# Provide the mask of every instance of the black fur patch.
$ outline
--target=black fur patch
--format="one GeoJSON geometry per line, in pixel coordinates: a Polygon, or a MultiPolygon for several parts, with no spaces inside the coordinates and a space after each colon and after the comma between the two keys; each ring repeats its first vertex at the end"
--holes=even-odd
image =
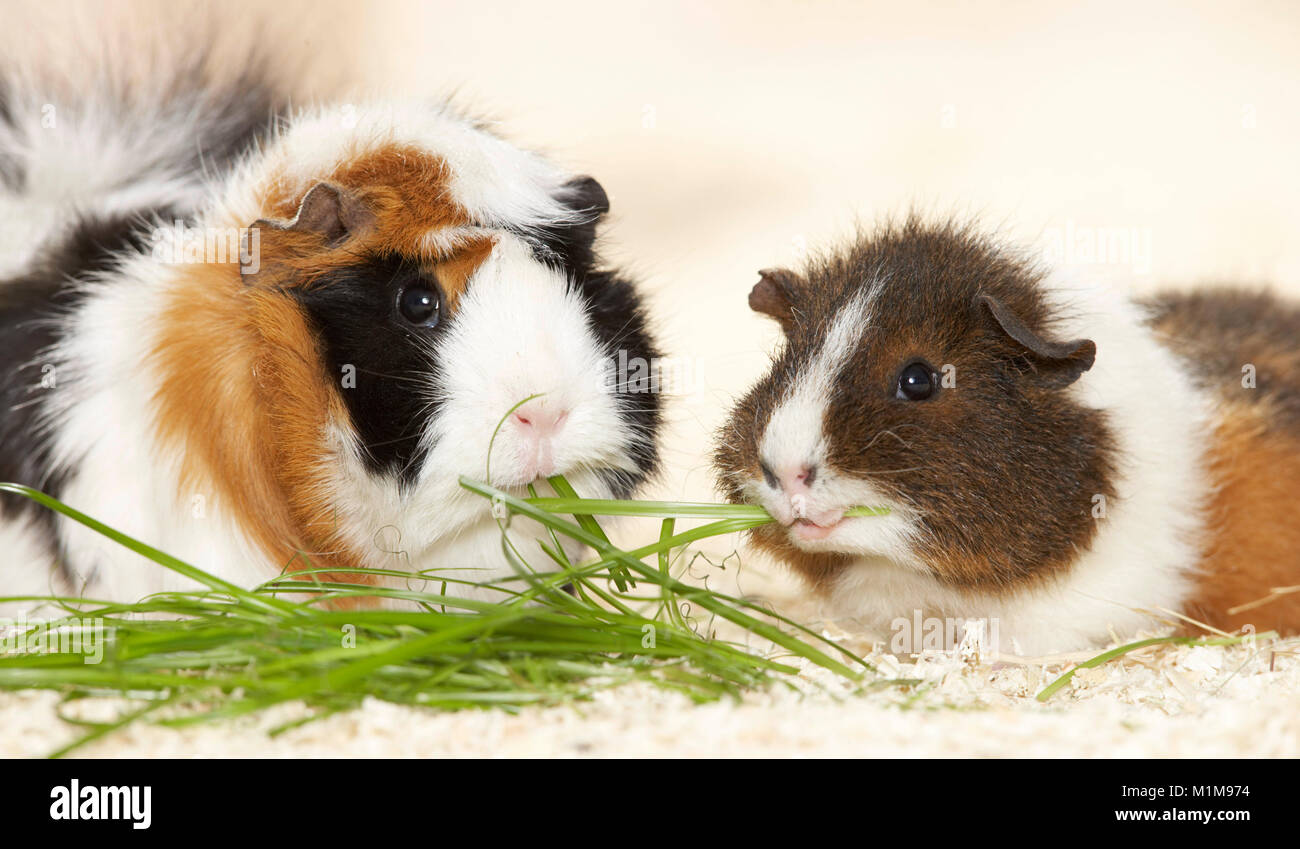
{"type": "MultiPolygon", "coordinates": [[[[594,271],[576,275],[575,284],[589,305],[588,316],[593,332],[611,357],[617,361],[623,351],[628,362],[641,358],[646,363],[653,363],[662,356],[650,332],[646,309],[633,284],[612,271],[594,271]]],[[[620,412],[634,436],[628,451],[640,471],[634,476],[621,472],[608,472],[605,478],[618,497],[628,497],[643,481],[658,469],[658,435],[662,421],[662,403],[659,388],[640,385],[621,385],[615,390],[620,412]]]]}
{"type": "Polygon", "coordinates": [[[570,223],[537,228],[522,234],[537,247],[535,253],[541,261],[555,263],[575,274],[587,274],[598,264],[594,246],[599,222],[609,209],[608,196],[598,182],[589,177],[581,177],[566,183],[562,200],[567,207],[586,217],[579,223],[570,223]]]}
{"type": "MultiPolygon", "coordinates": [[[[119,126],[108,134],[118,138],[130,138],[143,118],[175,122],[178,143],[170,153],[181,158],[172,161],[188,174],[222,174],[255,142],[265,137],[288,112],[285,97],[266,82],[265,60],[250,55],[242,75],[216,89],[209,84],[206,53],[199,52],[180,68],[156,70],[171,81],[167,94],[158,104],[139,103],[140,92],[121,81],[95,89],[96,109],[110,108],[119,119],[119,126]]],[[[39,96],[68,104],[66,112],[61,109],[59,127],[41,131],[79,134],[80,93],[61,92],[56,85],[39,96]]],[[[0,183],[15,192],[22,192],[26,183],[26,171],[21,152],[0,148],[0,183]]],[[[0,126],[15,127],[14,110],[27,102],[14,82],[0,78],[0,126]]],[[[127,169],[118,185],[126,186],[149,175],[127,169]]],[[[116,80],[113,73],[94,74],[103,82],[116,80]]]]}
{"type": "Polygon", "coordinates": [[[364,459],[370,472],[396,474],[405,484],[415,482],[424,457],[420,442],[424,424],[436,411],[431,392],[438,365],[429,352],[433,336],[440,328],[416,328],[404,322],[395,306],[403,284],[420,277],[418,271],[398,257],[376,258],[323,277],[309,288],[293,290],[293,294],[308,312],[324,344],[324,355],[329,378],[340,381],[342,395],[365,452],[364,459]],[[342,382],[348,374],[355,374],[355,384],[342,382]]]}
{"type": "Polygon", "coordinates": [[[1168,292],[1146,298],[1143,302],[1152,309],[1151,324],[1164,335],[1162,340],[1190,364],[1200,385],[1229,403],[1246,401],[1267,406],[1269,426],[1300,437],[1300,371],[1294,351],[1300,339],[1300,308],[1268,291],[1212,287],[1190,292],[1168,292]],[[1252,390],[1243,391],[1243,367],[1254,366],[1256,381],[1252,390]]]}
{"type": "MultiPolygon", "coordinates": [[[[222,90],[207,89],[201,69],[192,69],[183,84],[197,103],[192,107],[202,116],[187,169],[195,173],[224,173],[234,161],[255,143],[266,137],[288,112],[282,96],[264,82],[265,74],[256,64],[222,90]]],[[[182,94],[177,97],[178,104],[184,104],[186,95],[182,94]]]]}
{"type": "MultiPolygon", "coordinates": [[[[125,215],[102,218],[85,218],[76,223],[61,243],[45,252],[25,275],[0,282],[0,360],[13,365],[0,380],[0,480],[28,485],[58,497],[64,481],[63,476],[51,468],[50,446],[38,429],[41,406],[46,397],[61,390],[61,373],[48,371],[47,350],[60,339],[60,317],[76,307],[82,296],[76,284],[90,274],[108,269],[120,253],[143,248],[148,243],[148,229],[144,215],[125,215]]],[[[15,495],[0,494],[0,511],[11,516],[27,511],[53,529],[54,514],[15,495]]],[[[169,218],[176,214],[170,209],[158,209],[156,214],[169,218]]]]}
{"type": "MultiPolygon", "coordinates": [[[[14,152],[0,148],[0,184],[14,192],[21,191],[25,178],[14,152]]],[[[12,97],[6,86],[0,83],[0,127],[7,128],[12,127],[12,97]]]]}
{"type": "MultiPolygon", "coordinates": [[[[573,210],[589,214],[590,218],[582,223],[550,227],[531,233],[532,237],[541,241],[538,258],[561,267],[588,304],[588,317],[593,331],[610,358],[617,362],[637,361],[653,363],[662,356],[652,335],[646,309],[634,284],[616,271],[599,269],[595,243],[599,222],[609,209],[609,199],[604,189],[591,177],[579,177],[565,185],[563,200],[573,210]]],[[[606,473],[607,482],[620,497],[626,497],[659,468],[658,435],[662,419],[662,405],[659,388],[624,382],[615,388],[621,416],[635,435],[628,452],[640,471],[636,475],[612,471],[606,473]]]]}

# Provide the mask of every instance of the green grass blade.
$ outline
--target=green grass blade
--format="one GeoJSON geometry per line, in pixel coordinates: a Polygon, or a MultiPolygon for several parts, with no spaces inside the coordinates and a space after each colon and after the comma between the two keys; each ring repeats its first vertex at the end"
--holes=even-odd
{"type": "Polygon", "coordinates": [[[162,566],[210,588],[230,595],[252,607],[277,616],[295,613],[294,606],[273,598],[259,596],[221,579],[116,530],[78,511],[35,489],[12,483],[0,483],[0,492],[8,492],[20,495],[73,520],[162,566]]]}
{"type": "Polygon", "coordinates": [[[1248,639],[1276,638],[1276,632],[1271,631],[1260,634],[1229,637],[1201,638],[1172,636],[1147,639],[1119,646],[1080,663],[1065,672],[1037,694],[1036,699],[1040,702],[1046,702],[1067,684],[1079,670],[1097,667],[1131,652],[1154,645],[1169,644],[1191,646],[1222,646],[1238,644],[1248,639]]]}

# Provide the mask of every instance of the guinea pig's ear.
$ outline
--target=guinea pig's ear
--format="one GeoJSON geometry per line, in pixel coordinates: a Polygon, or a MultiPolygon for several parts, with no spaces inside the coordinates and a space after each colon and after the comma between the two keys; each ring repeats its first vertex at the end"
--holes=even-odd
{"type": "Polygon", "coordinates": [[[1082,339],[1065,342],[1057,342],[1045,338],[1029,327],[1002,302],[990,295],[978,295],[975,307],[989,315],[1003,332],[1026,350],[1028,359],[1033,367],[1035,378],[1045,385],[1053,387],[1067,387],[1093,366],[1096,354],[1096,345],[1092,340],[1082,339]]]}
{"type": "Polygon", "coordinates": [[[609,198],[602,186],[592,177],[582,176],[570,180],[562,186],[556,196],[563,205],[574,214],[574,220],[538,229],[536,235],[550,251],[562,260],[566,266],[581,274],[591,270],[596,261],[594,246],[599,221],[610,209],[609,198]]]}
{"type": "Polygon", "coordinates": [[[787,333],[794,325],[798,289],[804,285],[804,279],[794,272],[786,269],[764,269],[759,272],[760,279],[750,292],[748,302],[751,309],[775,319],[787,333]]]}
{"type": "Polygon", "coordinates": [[[610,202],[607,194],[601,185],[593,177],[583,175],[575,178],[564,184],[564,197],[566,206],[578,212],[588,212],[594,221],[610,211],[610,202]]]}
{"type": "Polygon", "coordinates": [[[260,219],[252,226],[289,231],[315,233],[322,236],[329,245],[339,244],[351,236],[364,234],[373,228],[376,216],[361,200],[347,190],[331,184],[322,182],[314,185],[305,195],[293,220],[287,222],[260,219]]]}

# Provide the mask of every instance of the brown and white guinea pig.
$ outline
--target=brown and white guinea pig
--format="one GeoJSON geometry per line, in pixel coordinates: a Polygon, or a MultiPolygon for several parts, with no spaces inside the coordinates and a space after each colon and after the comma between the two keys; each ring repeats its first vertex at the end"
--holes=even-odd
{"type": "MultiPolygon", "coordinates": [[[[1136,300],[1047,269],[967,227],[912,219],[859,238],[844,251],[813,260],[803,272],[765,271],[751,293],[750,307],[779,321],[785,340],[768,373],[736,406],[719,436],[715,462],[725,494],[734,501],[762,503],[779,521],[754,532],[753,542],[787,562],[830,602],[830,610],[885,634],[934,621],[995,621],[1002,652],[1032,654],[1079,648],[1138,630],[1172,611],[1228,631],[1245,625],[1294,633],[1300,625],[1300,594],[1270,595],[1270,590],[1300,584],[1300,525],[1291,514],[1300,491],[1300,309],[1264,294],[1208,290],[1136,300]],[[885,517],[844,517],[854,505],[889,507],[885,517]]],[[[911,633],[902,645],[924,646],[925,634],[911,633]]]]}
{"type": "MultiPolygon", "coordinates": [[[[274,100],[243,83],[218,92],[169,80],[150,90],[68,96],[9,86],[0,115],[0,235],[0,348],[7,366],[0,385],[0,479],[39,487],[106,524],[243,586],[257,585],[288,568],[433,570],[431,583],[393,581],[397,587],[439,592],[441,577],[482,582],[511,573],[490,503],[458,486],[459,475],[484,478],[492,438],[491,483],[520,495],[531,482],[562,472],[584,496],[626,496],[657,467],[658,396],[617,380],[611,362],[658,356],[643,302],[631,281],[600,267],[592,243],[608,198],[594,179],[575,177],[443,106],[379,103],[275,113],[274,100]],[[42,125],[46,102],[58,104],[58,122],[42,125]]],[[[188,582],[93,532],[6,495],[0,516],[0,595],[56,593],[129,600],[188,582]]],[[[540,528],[511,526],[517,550],[535,554],[540,528]]],[[[448,595],[475,596],[474,589],[451,584],[448,595]]]]}

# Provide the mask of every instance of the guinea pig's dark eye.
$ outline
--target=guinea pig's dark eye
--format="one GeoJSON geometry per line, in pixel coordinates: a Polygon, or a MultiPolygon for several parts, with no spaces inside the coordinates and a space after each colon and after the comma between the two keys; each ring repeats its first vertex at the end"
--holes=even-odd
{"type": "Polygon", "coordinates": [[[932,396],[937,385],[935,372],[925,363],[917,362],[905,367],[899,375],[897,388],[895,397],[901,400],[919,401],[924,400],[932,396]]]}
{"type": "Polygon", "coordinates": [[[403,319],[413,325],[424,328],[435,327],[440,317],[441,297],[436,287],[425,281],[417,279],[403,287],[398,293],[397,308],[403,319]]]}

